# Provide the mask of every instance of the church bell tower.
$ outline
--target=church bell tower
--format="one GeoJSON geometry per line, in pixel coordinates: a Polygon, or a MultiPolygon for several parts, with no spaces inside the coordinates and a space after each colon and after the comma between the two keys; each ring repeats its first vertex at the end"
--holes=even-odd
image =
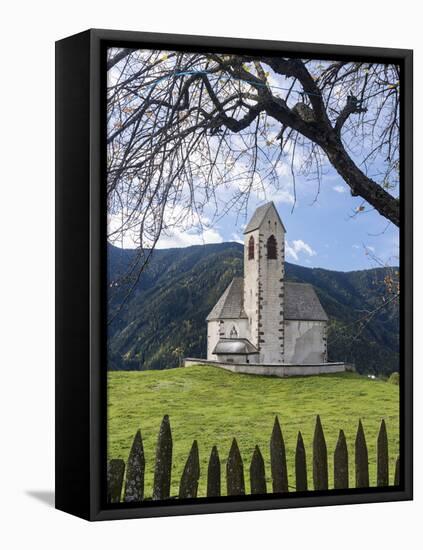
{"type": "Polygon", "coordinates": [[[259,359],[261,364],[284,363],[284,277],[285,243],[285,229],[273,201],[256,209],[251,219],[244,230],[244,310],[249,319],[250,331],[250,341],[259,351],[259,359]]]}

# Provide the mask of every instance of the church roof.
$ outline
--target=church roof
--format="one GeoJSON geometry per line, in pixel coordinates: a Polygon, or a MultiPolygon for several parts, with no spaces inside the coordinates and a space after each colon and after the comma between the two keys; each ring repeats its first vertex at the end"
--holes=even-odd
{"type": "Polygon", "coordinates": [[[273,207],[275,211],[284,230],[286,231],[284,226],[281,220],[278,212],[273,202],[273,200],[257,208],[254,213],[246,227],[244,231],[244,234],[248,233],[257,229],[260,227],[269,209],[273,207]]]}
{"type": "Polygon", "coordinates": [[[214,354],[257,354],[258,352],[257,348],[247,339],[220,339],[212,352],[214,354]]]}
{"type": "Polygon", "coordinates": [[[322,306],[318,297],[312,285],[310,284],[303,283],[285,282],[285,289],[284,314],[284,319],[289,320],[294,320],[327,321],[328,317],[322,306]]]}
{"type": "MultiPolygon", "coordinates": [[[[285,282],[284,289],[284,319],[291,320],[327,321],[328,317],[322,306],[318,297],[312,285],[307,283],[303,283],[285,282]]],[[[234,278],[214,307],[207,317],[207,321],[221,319],[231,319],[248,318],[243,307],[243,298],[244,282],[242,278],[234,278]]]]}
{"type": "Polygon", "coordinates": [[[230,319],[247,318],[247,317],[243,308],[243,279],[238,277],[239,278],[234,278],[222,295],[212,310],[207,317],[207,321],[218,319],[230,319]]]}

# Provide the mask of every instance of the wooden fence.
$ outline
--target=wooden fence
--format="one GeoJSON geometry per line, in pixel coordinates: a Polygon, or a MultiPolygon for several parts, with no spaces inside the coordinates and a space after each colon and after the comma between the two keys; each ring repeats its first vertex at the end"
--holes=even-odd
{"type": "MultiPolygon", "coordinates": [[[[197,498],[200,475],[199,451],[197,441],[193,441],[180,481],[178,495],[171,495],[172,449],[173,445],[169,417],[165,415],[161,424],[157,442],[152,495],[146,496],[144,491],[145,459],[141,431],[137,430],[126,465],[123,459],[111,459],[108,464],[108,499],[109,503],[128,502],[138,502],[144,500],[163,500],[173,498],[197,498]]],[[[262,495],[267,493],[267,489],[264,460],[258,445],[254,449],[249,467],[250,487],[246,487],[244,475],[244,465],[236,439],[234,437],[226,463],[226,495],[233,496],[249,494],[262,495]]],[[[272,493],[284,493],[294,488],[288,486],[287,464],[284,439],[278,418],[276,416],[270,440],[270,459],[272,486],[272,493]]],[[[320,417],[317,415],[313,439],[312,464],[313,490],[329,490],[328,475],[328,452],[320,417]]],[[[333,457],[333,489],[349,489],[349,451],[344,431],[340,430],[333,457]]],[[[369,487],[369,465],[368,452],[364,430],[359,420],[354,448],[355,466],[355,488],[369,487]]],[[[388,439],[385,421],[382,419],[378,435],[376,457],[377,464],[376,485],[380,487],[389,486],[389,468],[388,439]]],[[[217,447],[213,446],[208,463],[207,476],[207,497],[221,497],[222,485],[222,467],[217,447]]],[[[295,491],[312,491],[308,484],[306,452],[301,432],[299,432],[295,451],[295,491]]],[[[399,485],[400,466],[398,456],[395,464],[394,485],[399,485]]]]}

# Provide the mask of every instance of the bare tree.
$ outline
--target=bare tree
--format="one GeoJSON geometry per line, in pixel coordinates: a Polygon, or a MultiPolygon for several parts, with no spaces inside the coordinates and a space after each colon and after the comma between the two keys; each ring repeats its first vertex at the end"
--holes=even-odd
{"type": "Polygon", "coordinates": [[[163,230],[202,224],[204,208],[214,211],[211,222],[231,209],[246,210],[251,192],[267,188],[280,189],[280,171],[288,166],[292,176],[294,196],[296,177],[301,175],[315,181],[317,194],[326,166],[331,165],[348,185],[352,195],[364,199],[357,212],[375,209],[391,223],[399,226],[399,68],[394,65],[363,62],[321,61],[280,57],[227,55],[122,49],[110,49],[109,53],[107,113],[108,119],[108,188],[109,240],[119,240],[126,231],[135,234],[140,253],[131,273],[140,273],[163,230]],[[218,197],[224,192],[224,203],[218,197]]]}

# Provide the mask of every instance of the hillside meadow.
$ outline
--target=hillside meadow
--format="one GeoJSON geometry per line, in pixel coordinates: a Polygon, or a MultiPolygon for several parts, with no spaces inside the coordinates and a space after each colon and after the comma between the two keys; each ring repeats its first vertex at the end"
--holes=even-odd
{"type": "Polygon", "coordinates": [[[320,414],[328,448],[330,485],[333,477],[333,453],[340,428],[344,430],[347,439],[350,461],[350,485],[354,486],[354,443],[359,417],[363,422],[369,453],[370,484],[375,486],[376,474],[376,441],[381,419],[385,419],[388,431],[390,462],[390,479],[393,480],[395,460],[399,450],[399,387],[380,380],[372,380],[354,373],[289,378],[283,379],[231,373],[214,367],[196,366],[169,370],[137,372],[120,371],[108,373],[108,457],[127,459],[135,432],[141,429],[146,459],[146,496],[151,496],[156,442],[161,421],[165,413],[169,415],[173,438],[172,494],[177,494],[184,465],[193,440],[198,440],[201,465],[199,496],[205,496],[208,458],[213,445],[217,445],[223,469],[233,436],[237,439],[244,462],[246,484],[249,492],[249,465],[255,445],[259,445],[265,460],[268,490],[271,491],[269,441],[275,416],[279,417],[285,442],[290,487],[295,487],[294,460],[297,434],[300,429],[305,443],[309,476],[309,487],[312,487],[311,471],[312,441],[316,414],[320,414]]]}

